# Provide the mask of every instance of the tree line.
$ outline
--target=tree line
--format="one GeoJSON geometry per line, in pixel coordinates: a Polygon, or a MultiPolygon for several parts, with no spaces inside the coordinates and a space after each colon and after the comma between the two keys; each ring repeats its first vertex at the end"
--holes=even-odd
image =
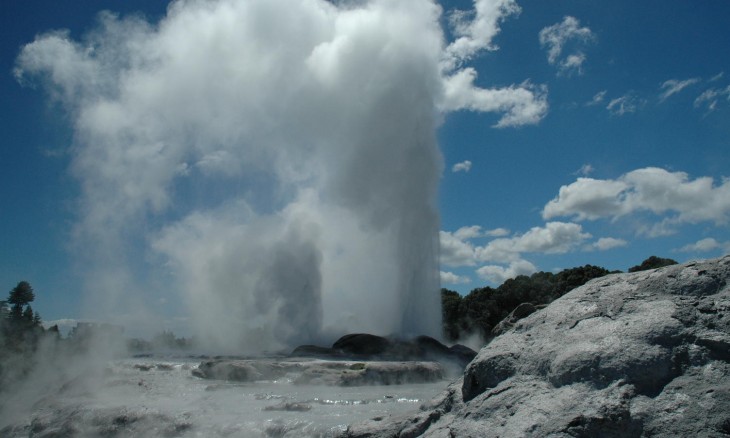
{"type": "MultiPolygon", "coordinates": [[[[522,275],[506,281],[498,287],[483,287],[474,289],[467,295],[462,297],[459,293],[448,289],[441,289],[443,328],[445,338],[450,341],[456,341],[472,335],[478,335],[485,340],[491,339],[494,327],[522,303],[529,303],[538,306],[546,305],[573,289],[586,283],[590,280],[621,271],[610,271],[604,268],[590,265],[568,269],[555,274],[548,272],[538,272],[530,276],[522,275]]],[[[676,264],[675,260],[651,256],[639,265],[629,268],[629,273],[676,264]]]]}
{"type": "Polygon", "coordinates": [[[35,300],[35,294],[31,285],[26,281],[21,281],[10,291],[7,300],[0,301],[0,341],[4,351],[18,352],[34,348],[39,338],[44,332],[41,322],[41,318],[38,312],[34,311],[30,303],[35,300]]]}

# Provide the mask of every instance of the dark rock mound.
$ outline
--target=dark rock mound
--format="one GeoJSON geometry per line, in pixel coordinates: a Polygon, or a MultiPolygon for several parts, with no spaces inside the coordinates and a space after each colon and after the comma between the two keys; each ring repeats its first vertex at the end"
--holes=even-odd
{"type": "Polygon", "coordinates": [[[386,338],[369,334],[348,334],[337,340],[332,346],[335,351],[339,351],[345,354],[368,356],[373,356],[382,355],[392,348],[392,342],[386,338]]]}
{"type": "Polygon", "coordinates": [[[303,345],[297,347],[291,352],[290,357],[299,357],[320,358],[324,358],[337,359],[345,357],[341,352],[332,348],[313,345],[303,345]]]}
{"type": "Polygon", "coordinates": [[[457,365],[463,368],[476,356],[476,352],[468,347],[457,344],[449,348],[437,340],[427,336],[420,336],[410,340],[403,340],[383,337],[375,335],[358,333],[346,335],[337,340],[331,348],[309,345],[297,347],[290,355],[290,357],[307,357],[342,360],[346,359],[355,360],[404,361],[431,361],[446,362],[457,365]]]}
{"type": "Polygon", "coordinates": [[[435,361],[459,366],[463,369],[476,355],[476,351],[463,345],[458,344],[448,347],[432,337],[426,336],[421,336],[408,340],[395,339],[363,333],[355,333],[340,337],[330,348],[313,345],[303,345],[295,348],[289,356],[294,357],[307,357],[324,359],[347,360],[409,361],[435,361]]]}

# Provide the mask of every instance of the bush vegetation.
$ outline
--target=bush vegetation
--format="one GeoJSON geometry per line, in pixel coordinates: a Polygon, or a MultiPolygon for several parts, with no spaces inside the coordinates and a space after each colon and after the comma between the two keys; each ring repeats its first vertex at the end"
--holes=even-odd
{"type": "MultiPolygon", "coordinates": [[[[528,276],[522,275],[506,281],[497,288],[485,287],[474,289],[467,295],[462,297],[458,292],[446,289],[441,290],[444,337],[450,341],[456,341],[476,334],[488,341],[492,336],[492,329],[521,303],[530,303],[536,306],[546,305],[573,289],[580,286],[593,279],[622,271],[609,271],[604,268],[590,265],[568,269],[555,274],[548,272],[539,272],[528,276]]],[[[630,268],[629,272],[645,270],[676,264],[675,260],[651,256],[638,265],[630,268]]]]}

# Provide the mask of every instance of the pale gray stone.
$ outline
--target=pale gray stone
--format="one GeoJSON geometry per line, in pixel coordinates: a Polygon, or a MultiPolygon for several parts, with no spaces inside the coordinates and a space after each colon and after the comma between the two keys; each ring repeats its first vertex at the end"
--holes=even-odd
{"type": "Polygon", "coordinates": [[[627,274],[616,274],[594,280],[524,318],[512,323],[511,327],[485,347],[467,367],[463,377],[438,398],[424,405],[418,414],[410,417],[381,419],[351,426],[345,435],[349,437],[396,437],[400,436],[461,437],[718,437],[730,436],[730,255],[722,258],[627,274]]]}

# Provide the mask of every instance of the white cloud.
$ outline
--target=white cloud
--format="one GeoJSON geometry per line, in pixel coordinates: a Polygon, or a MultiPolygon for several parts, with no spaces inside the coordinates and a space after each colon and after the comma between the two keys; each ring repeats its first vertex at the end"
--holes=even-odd
{"type": "Polygon", "coordinates": [[[459,239],[465,240],[480,237],[485,234],[480,226],[476,225],[468,226],[459,228],[453,235],[459,239]]]}
{"type": "Polygon", "coordinates": [[[224,150],[217,150],[203,155],[195,164],[201,171],[209,175],[218,175],[222,174],[227,175],[237,175],[240,171],[240,165],[238,160],[233,156],[231,152],[224,150]]]}
{"type": "Polygon", "coordinates": [[[440,278],[442,284],[450,284],[454,285],[463,284],[467,284],[471,283],[471,279],[467,277],[457,275],[451,272],[440,271],[440,278]]]}
{"type": "Polygon", "coordinates": [[[446,62],[450,68],[473,57],[482,50],[496,50],[497,46],[493,43],[493,39],[500,31],[500,23],[512,15],[520,14],[521,9],[514,0],[474,0],[474,11],[454,11],[450,16],[450,22],[457,37],[446,49],[446,62]]]}
{"type": "Polygon", "coordinates": [[[726,100],[730,101],[730,86],[723,88],[714,88],[706,90],[699,96],[695,99],[694,104],[695,107],[698,108],[705,106],[708,111],[714,111],[717,107],[719,100],[724,98],[726,100]]]}
{"type": "Polygon", "coordinates": [[[535,86],[529,82],[524,82],[518,86],[512,85],[508,87],[495,89],[486,89],[477,87],[473,84],[477,76],[476,70],[469,68],[465,68],[444,79],[444,94],[441,109],[445,111],[468,110],[480,112],[500,112],[504,114],[496,124],[496,128],[512,127],[538,123],[547,113],[548,108],[547,97],[547,86],[535,86]]]}
{"type": "Polygon", "coordinates": [[[573,223],[557,222],[547,222],[544,227],[534,227],[526,233],[512,239],[515,244],[515,248],[521,252],[558,253],[564,253],[575,247],[584,240],[591,237],[591,235],[583,232],[581,225],[573,223]]]}
{"type": "Polygon", "coordinates": [[[681,252],[709,252],[717,250],[721,250],[724,252],[730,252],[730,241],[720,242],[713,238],[706,238],[698,241],[692,244],[689,244],[677,250],[681,252]]]}
{"type": "Polygon", "coordinates": [[[472,164],[472,162],[468,160],[458,163],[454,164],[452,167],[452,172],[469,172],[471,168],[472,164]]]}
{"type": "Polygon", "coordinates": [[[561,66],[563,72],[575,71],[581,73],[582,73],[582,66],[586,59],[586,55],[582,53],[575,53],[567,56],[561,66]]]}
{"type": "Polygon", "coordinates": [[[478,226],[463,227],[453,233],[444,231],[440,231],[440,241],[441,249],[440,260],[443,265],[456,267],[463,266],[474,266],[479,263],[486,262],[502,262],[515,261],[521,259],[523,253],[559,254],[580,248],[581,244],[592,236],[588,233],[583,231],[581,225],[573,223],[557,222],[549,222],[543,227],[534,227],[527,232],[510,237],[501,237],[509,234],[508,230],[501,228],[485,232],[478,226]],[[469,240],[480,237],[494,237],[482,247],[474,244],[469,240]]]}
{"type": "Polygon", "coordinates": [[[465,240],[469,238],[464,236],[460,237],[453,233],[444,231],[440,231],[440,262],[445,265],[454,267],[463,266],[472,266],[476,264],[474,254],[474,246],[465,240]]]}
{"type": "Polygon", "coordinates": [[[484,262],[497,262],[518,260],[522,253],[546,253],[550,254],[565,253],[580,246],[586,240],[592,236],[588,233],[583,232],[581,225],[573,223],[557,222],[547,222],[544,227],[534,227],[526,233],[509,238],[500,238],[492,240],[484,246],[474,248],[474,253],[477,260],[484,262]]]}
{"type": "Polygon", "coordinates": [[[602,90],[594,95],[591,101],[587,102],[586,105],[589,106],[593,106],[601,104],[604,100],[607,93],[607,90],[602,90]]]}
{"type": "Polygon", "coordinates": [[[502,237],[506,236],[510,234],[509,230],[505,228],[498,228],[490,230],[489,230],[484,233],[486,236],[493,237],[502,237]]]}
{"type": "Polygon", "coordinates": [[[541,46],[547,48],[548,62],[552,65],[557,65],[560,74],[582,73],[582,66],[586,59],[586,55],[582,52],[582,48],[589,42],[596,38],[588,27],[580,27],[580,22],[575,17],[569,16],[565,16],[562,22],[553,25],[542,29],[539,34],[539,38],[541,46]],[[561,56],[568,43],[574,46],[573,52],[565,56],[561,56]]]}
{"type": "Polygon", "coordinates": [[[609,237],[603,237],[605,238],[600,238],[590,246],[594,249],[601,251],[609,250],[615,248],[626,246],[629,243],[622,239],[613,238],[609,237]]]}
{"type": "Polygon", "coordinates": [[[594,220],[600,218],[618,218],[632,213],[649,212],[655,215],[674,214],[664,219],[658,228],[648,234],[659,234],[666,233],[672,224],[708,222],[725,225],[730,217],[730,180],[724,179],[716,186],[712,177],[700,177],[693,180],[684,172],[671,172],[658,168],[648,167],[627,173],[615,180],[601,180],[586,178],[578,178],[576,182],[560,188],[558,196],[546,204],[541,215],[546,219],[558,217],[572,216],[579,220],[594,220]]]}
{"type": "Polygon", "coordinates": [[[586,176],[587,176],[592,173],[595,169],[594,168],[591,164],[584,164],[579,170],[574,173],[576,174],[586,176]]]}
{"type": "Polygon", "coordinates": [[[638,107],[641,103],[633,94],[634,93],[630,93],[625,95],[611,100],[605,108],[613,115],[622,116],[629,113],[633,113],[637,111],[638,107]]]}
{"type": "Polygon", "coordinates": [[[673,95],[678,93],[685,88],[697,83],[701,80],[698,78],[690,78],[692,79],[681,80],[671,79],[666,81],[659,87],[663,90],[659,97],[660,102],[662,102],[673,95]]]}
{"type": "Polygon", "coordinates": [[[651,238],[663,237],[677,234],[680,221],[675,217],[671,217],[669,218],[665,218],[656,223],[640,223],[637,227],[636,231],[637,235],[645,236],[651,238]]]}
{"type": "Polygon", "coordinates": [[[599,180],[591,178],[578,178],[576,182],[560,187],[558,196],[547,203],[542,212],[543,218],[548,219],[563,216],[575,216],[577,220],[593,220],[598,218],[617,214],[621,208],[621,202],[619,195],[628,188],[626,183],[620,180],[599,180]]]}
{"type": "Polygon", "coordinates": [[[473,85],[478,74],[475,69],[468,67],[462,68],[462,65],[484,50],[498,50],[492,39],[500,32],[500,23],[513,15],[519,14],[520,8],[514,0],[475,0],[473,11],[454,11],[450,16],[450,22],[457,38],[446,47],[441,56],[440,66],[442,71],[443,95],[437,106],[443,111],[468,110],[482,112],[499,112],[504,114],[494,126],[498,128],[511,127],[537,123],[547,114],[547,87],[534,85],[527,81],[509,87],[485,89],[473,85]]]}
{"type": "Polygon", "coordinates": [[[537,272],[537,268],[531,263],[525,260],[519,259],[511,262],[507,267],[496,265],[489,265],[478,268],[477,273],[481,279],[497,284],[501,284],[505,281],[511,278],[514,278],[520,275],[530,275],[537,272]]]}

